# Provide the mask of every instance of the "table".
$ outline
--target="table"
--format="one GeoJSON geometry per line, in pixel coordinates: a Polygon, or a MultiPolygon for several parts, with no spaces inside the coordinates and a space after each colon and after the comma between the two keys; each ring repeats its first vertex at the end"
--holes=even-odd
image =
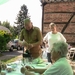
{"type": "MultiPolygon", "coordinates": [[[[10,68],[14,67],[15,71],[9,72],[4,71],[6,72],[6,75],[23,75],[20,71],[21,66],[22,67],[21,63],[23,62],[20,61],[17,61],[7,64],[7,67],[10,68]],[[16,64],[16,66],[15,67],[11,65],[16,64]]],[[[50,66],[51,64],[52,63],[44,62],[41,64],[35,64],[30,62],[25,64],[28,65],[32,67],[33,68],[38,68],[43,69],[44,68],[48,68],[49,64],[50,66]]],[[[38,75],[38,73],[35,73],[35,75],[38,75]]]]}

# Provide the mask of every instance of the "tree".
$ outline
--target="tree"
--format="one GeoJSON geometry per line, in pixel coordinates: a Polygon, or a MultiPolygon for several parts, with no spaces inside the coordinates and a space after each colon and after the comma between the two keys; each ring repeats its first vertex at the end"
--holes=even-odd
{"type": "Polygon", "coordinates": [[[21,7],[21,8],[17,16],[17,20],[16,18],[17,22],[15,22],[17,25],[16,30],[18,34],[24,26],[24,19],[29,18],[28,14],[28,10],[26,5],[23,4],[21,7]]]}
{"type": "Polygon", "coordinates": [[[1,25],[9,29],[12,35],[12,38],[10,39],[14,39],[15,38],[17,34],[15,29],[13,25],[13,28],[8,21],[3,21],[3,23],[1,23],[1,25]]]}
{"type": "Polygon", "coordinates": [[[11,39],[15,39],[16,35],[17,36],[16,32],[13,25],[13,27],[10,26],[10,30],[12,34],[12,35],[11,39]]]}
{"type": "Polygon", "coordinates": [[[0,24],[1,26],[1,22],[0,20],[0,24]]]}
{"type": "Polygon", "coordinates": [[[3,23],[1,25],[9,29],[10,29],[10,23],[7,21],[3,21],[3,23]]]}

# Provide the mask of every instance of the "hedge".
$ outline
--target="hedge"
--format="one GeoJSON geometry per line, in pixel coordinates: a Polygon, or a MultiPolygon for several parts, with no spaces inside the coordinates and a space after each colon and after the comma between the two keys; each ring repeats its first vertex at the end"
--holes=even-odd
{"type": "Polygon", "coordinates": [[[6,46],[9,41],[11,40],[11,36],[10,33],[5,32],[7,31],[0,30],[0,52],[2,52],[6,50],[6,46]]]}

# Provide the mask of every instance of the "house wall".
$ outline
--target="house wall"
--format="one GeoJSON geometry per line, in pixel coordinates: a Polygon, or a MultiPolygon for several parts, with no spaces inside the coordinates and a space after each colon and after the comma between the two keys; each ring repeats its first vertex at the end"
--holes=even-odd
{"type": "Polygon", "coordinates": [[[43,22],[42,26],[43,24],[42,28],[43,36],[48,32],[50,31],[49,26],[50,23],[53,22],[57,24],[57,27],[58,31],[62,32],[63,29],[66,24],[67,24],[67,26],[64,31],[63,34],[67,40],[68,43],[75,43],[75,1],[71,1],[73,2],[61,2],[47,3],[48,4],[44,5],[43,16],[43,22]]]}

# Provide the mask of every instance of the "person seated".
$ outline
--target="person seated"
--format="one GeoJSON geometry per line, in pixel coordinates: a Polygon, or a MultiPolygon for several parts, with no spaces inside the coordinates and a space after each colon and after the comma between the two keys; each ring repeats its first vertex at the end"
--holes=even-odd
{"type": "MultiPolygon", "coordinates": [[[[64,42],[60,41],[58,42],[53,44],[53,47],[51,51],[51,56],[52,64],[49,68],[45,69],[36,69],[29,67],[31,66],[26,66],[24,69],[24,72],[22,72],[26,74],[24,75],[35,75],[35,73],[31,73],[30,71],[33,71],[39,73],[39,75],[73,75],[73,71],[72,68],[69,63],[66,57],[66,55],[68,51],[68,44],[64,42]]],[[[21,72],[22,70],[23,68],[21,68],[21,72]]]]}

